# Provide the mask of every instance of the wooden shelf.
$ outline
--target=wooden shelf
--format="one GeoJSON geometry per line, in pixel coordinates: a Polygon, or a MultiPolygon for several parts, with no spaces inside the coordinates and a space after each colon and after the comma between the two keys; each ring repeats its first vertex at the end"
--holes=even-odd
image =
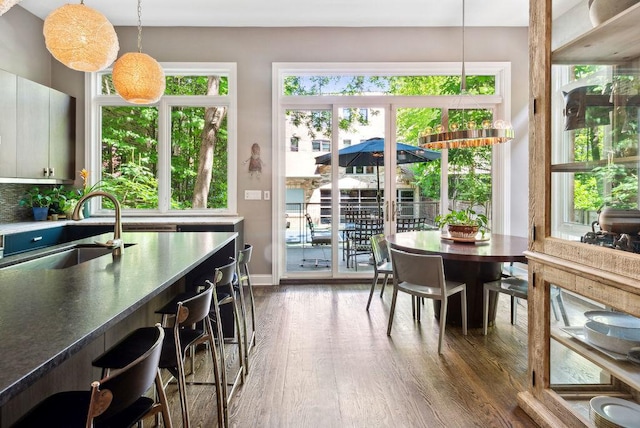
{"type": "Polygon", "coordinates": [[[552,338],[568,348],[576,352],[588,360],[602,368],[613,376],[635,389],[640,391],[640,367],[637,365],[628,361],[617,361],[605,355],[601,352],[571,337],[571,336],[557,328],[551,328],[551,335],[552,338]]]}
{"type": "Polygon", "coordinates": [[[640,35],[638,31],[638,24],[640,20],[640,2],[622,13],[594,28],[581,36],[562,46],[552,52],[552,63],[557,64],[615,64],[629,61],[640,56],[640,35]]]}
{"type": "MultiPolygon", "coordinates": [[[[602,167],[608,164],[609,160],[603,158],[603,160],[583,162],[575,162],[551,165],[551,172],[588,172],[597,167],[602,167]]],[[[634,165],[638,166],[640,163],[640,156],[630,156],[632,157],[614,158],[611,161],[612,164],[621,165],[634,165]]]]}

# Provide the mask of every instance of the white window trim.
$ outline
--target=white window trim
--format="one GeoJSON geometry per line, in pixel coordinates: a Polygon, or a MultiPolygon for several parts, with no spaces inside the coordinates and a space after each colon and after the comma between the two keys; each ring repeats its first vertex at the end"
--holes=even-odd
{"type": "MultiPolygon", "coordinates": [[[[460,96],[283,96],[283,78],[292,75],[305,76],[362,74],[369,75],[427,75],[460,74],[462,65],[460,62],[406,63],[286,63],[274,62],[272,68],[272,162],[275,171],[282,171],[272,177],[272,214],[274,219],[281,219],[273,222],[272,229],[273,240],[272,255],[274,262],[273,280],[276,284],[284,273],[284,246],[281,231],[285,229],[284,202],[286,192],[284,168],[286,151],[281,148],[279,143],[285,136],[284,121],[281,115],[285,109],[302,107],[312,109],[331,109],[335,105],[342,107],[362,107],[392,104],[394,108],[415,107],[463,107],[460,96]]],[[[510,144],[500,144],[493,147],[492,156],[492,216],[495,226],[492,233],[509,234],[511,227],[509,211],[511,203],[511,166],[509,161],[511,152],[510,144]]],[[[495,115],[511,123],[511,62],[464,62],[467,75],[496,75],[496,95],[488,96],[469,96],[464,98],[470,107],[491,108],[498,106],[495,115]]],[[[443,165],[447,160],[447,152],[443,151],[443,165]]],[[[332,147],[338,147],[338,141],[332,141],[332,147]]],[[[333,140],[337,139],[337,133],[333,132],[333,140]]],[[[339,117],[339,111],[334,111],[334,116],[339,117]]],[[[446,199],[446,186],[443,192],[446,199]]],[[[446,201],[440,205],[446,207],[446,201]]]]}
{"type": "MultiPolygon", "coordinates": [[[[227,166],[227,209],[205,209],[171,210],[169,206],[169,195],[167,191],[170,186],[170,159],[169,154],[170,124],[163,119],[163,115],[159,113],[158,128],[158,144],[159,174],[157,178],[159,183],[158,210],[123,209],[123,215],[172,216],[237,215],[237,67],[237,63],[160,63],[166,75],[178,74],[197,75],[225,75],[228,79],[228,96],[163,96],[159,102],[150,106],[157,106],[159,110],[169,109],[176,105],[210,106],[215,105],[228,107],[227,116],[228,151],[227,166]]],[[[99,162],[101,154],[101,130],[98,126],[101,105],[123,105],[123,100],[117,95],[100,95],[101,77],[102,72],[85,74],[85,124],[85,167],[90,172],[89,183],[97,183],[101,177],[101,167],[99,162]]],[[[111,69],[105,71],[110,73],[111,69]]]]}

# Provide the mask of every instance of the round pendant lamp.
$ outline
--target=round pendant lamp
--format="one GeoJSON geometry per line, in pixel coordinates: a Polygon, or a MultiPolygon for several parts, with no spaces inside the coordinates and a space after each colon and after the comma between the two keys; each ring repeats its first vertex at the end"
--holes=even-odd
{"type": "Polygon", "coordinates": [[[112,75],[114,86],[120,96],[124,99],[135,104],[149,104],[157,102],[165,92],[165,76],[162,68],[157,61],[150,56],[140,52],[129,52],[120,57],[114,64],[112,75]]]}
{"type": "Polygon", "coordinates": [[[136,104],[151,104],[157,102],[164,93],[166,84],[164,71],[158,62],[149,55],[142,53],[141,1],[138,0],[138,52],[130,52],[123,55],[115,62],[112,73],[112,79],[115,89],[122,98],[129,102],[136,104]]]}
{"type": "Polygon", "coordinates": [[[96,10],[84,5],[83,1],[79,4],[67,4],[51,12],[45,20],[43,30],[46,46],[50,53],[59,61],[68,67],[77,71],[94,72],[107,68],[116,59],[119,48],[118,38],[113,26],[103,14],[96,10]]]}

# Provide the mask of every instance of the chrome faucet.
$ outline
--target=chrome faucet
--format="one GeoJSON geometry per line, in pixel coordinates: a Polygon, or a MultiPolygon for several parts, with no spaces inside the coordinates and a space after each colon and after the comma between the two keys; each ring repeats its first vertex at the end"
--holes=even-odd
{"type": "Polygon", "coordinates": [[[105,197],[112,201],[115,207],[115,219],[113,240],[108,241],[105,245],[113,249],[113,255],[121,255],[124,247],[122,239],[121,208],[120,204],[114,195],[103,191],[93,191],[80,198],[75,207],[72,214],[72,220],[80,220],[79,212],[82,206],[85,201],[93,197],[100,196],[105,197]]]}

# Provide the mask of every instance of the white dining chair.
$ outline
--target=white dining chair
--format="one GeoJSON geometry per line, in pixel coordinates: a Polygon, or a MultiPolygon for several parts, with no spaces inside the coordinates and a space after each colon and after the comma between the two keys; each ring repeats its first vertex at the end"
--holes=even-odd
{"type": "Polygon", "coordinates": [[[404,292],[416,297],[433,299],[441,301],[439,323],[440,321],[440,329],[438,345],[438,354],[442,354],[442,342],[445,331],[448,299],[452,294],[461,293],[461,310],[463,334],[467,335],[467,311],[466,284],[445,279],[443,260],[441,255],[426,255],[409,253],[391,248],[390,250],[393,270],[393,294],[388,324],[387,335],[390,336],[392,327],[398,291],[404,292]]]}

